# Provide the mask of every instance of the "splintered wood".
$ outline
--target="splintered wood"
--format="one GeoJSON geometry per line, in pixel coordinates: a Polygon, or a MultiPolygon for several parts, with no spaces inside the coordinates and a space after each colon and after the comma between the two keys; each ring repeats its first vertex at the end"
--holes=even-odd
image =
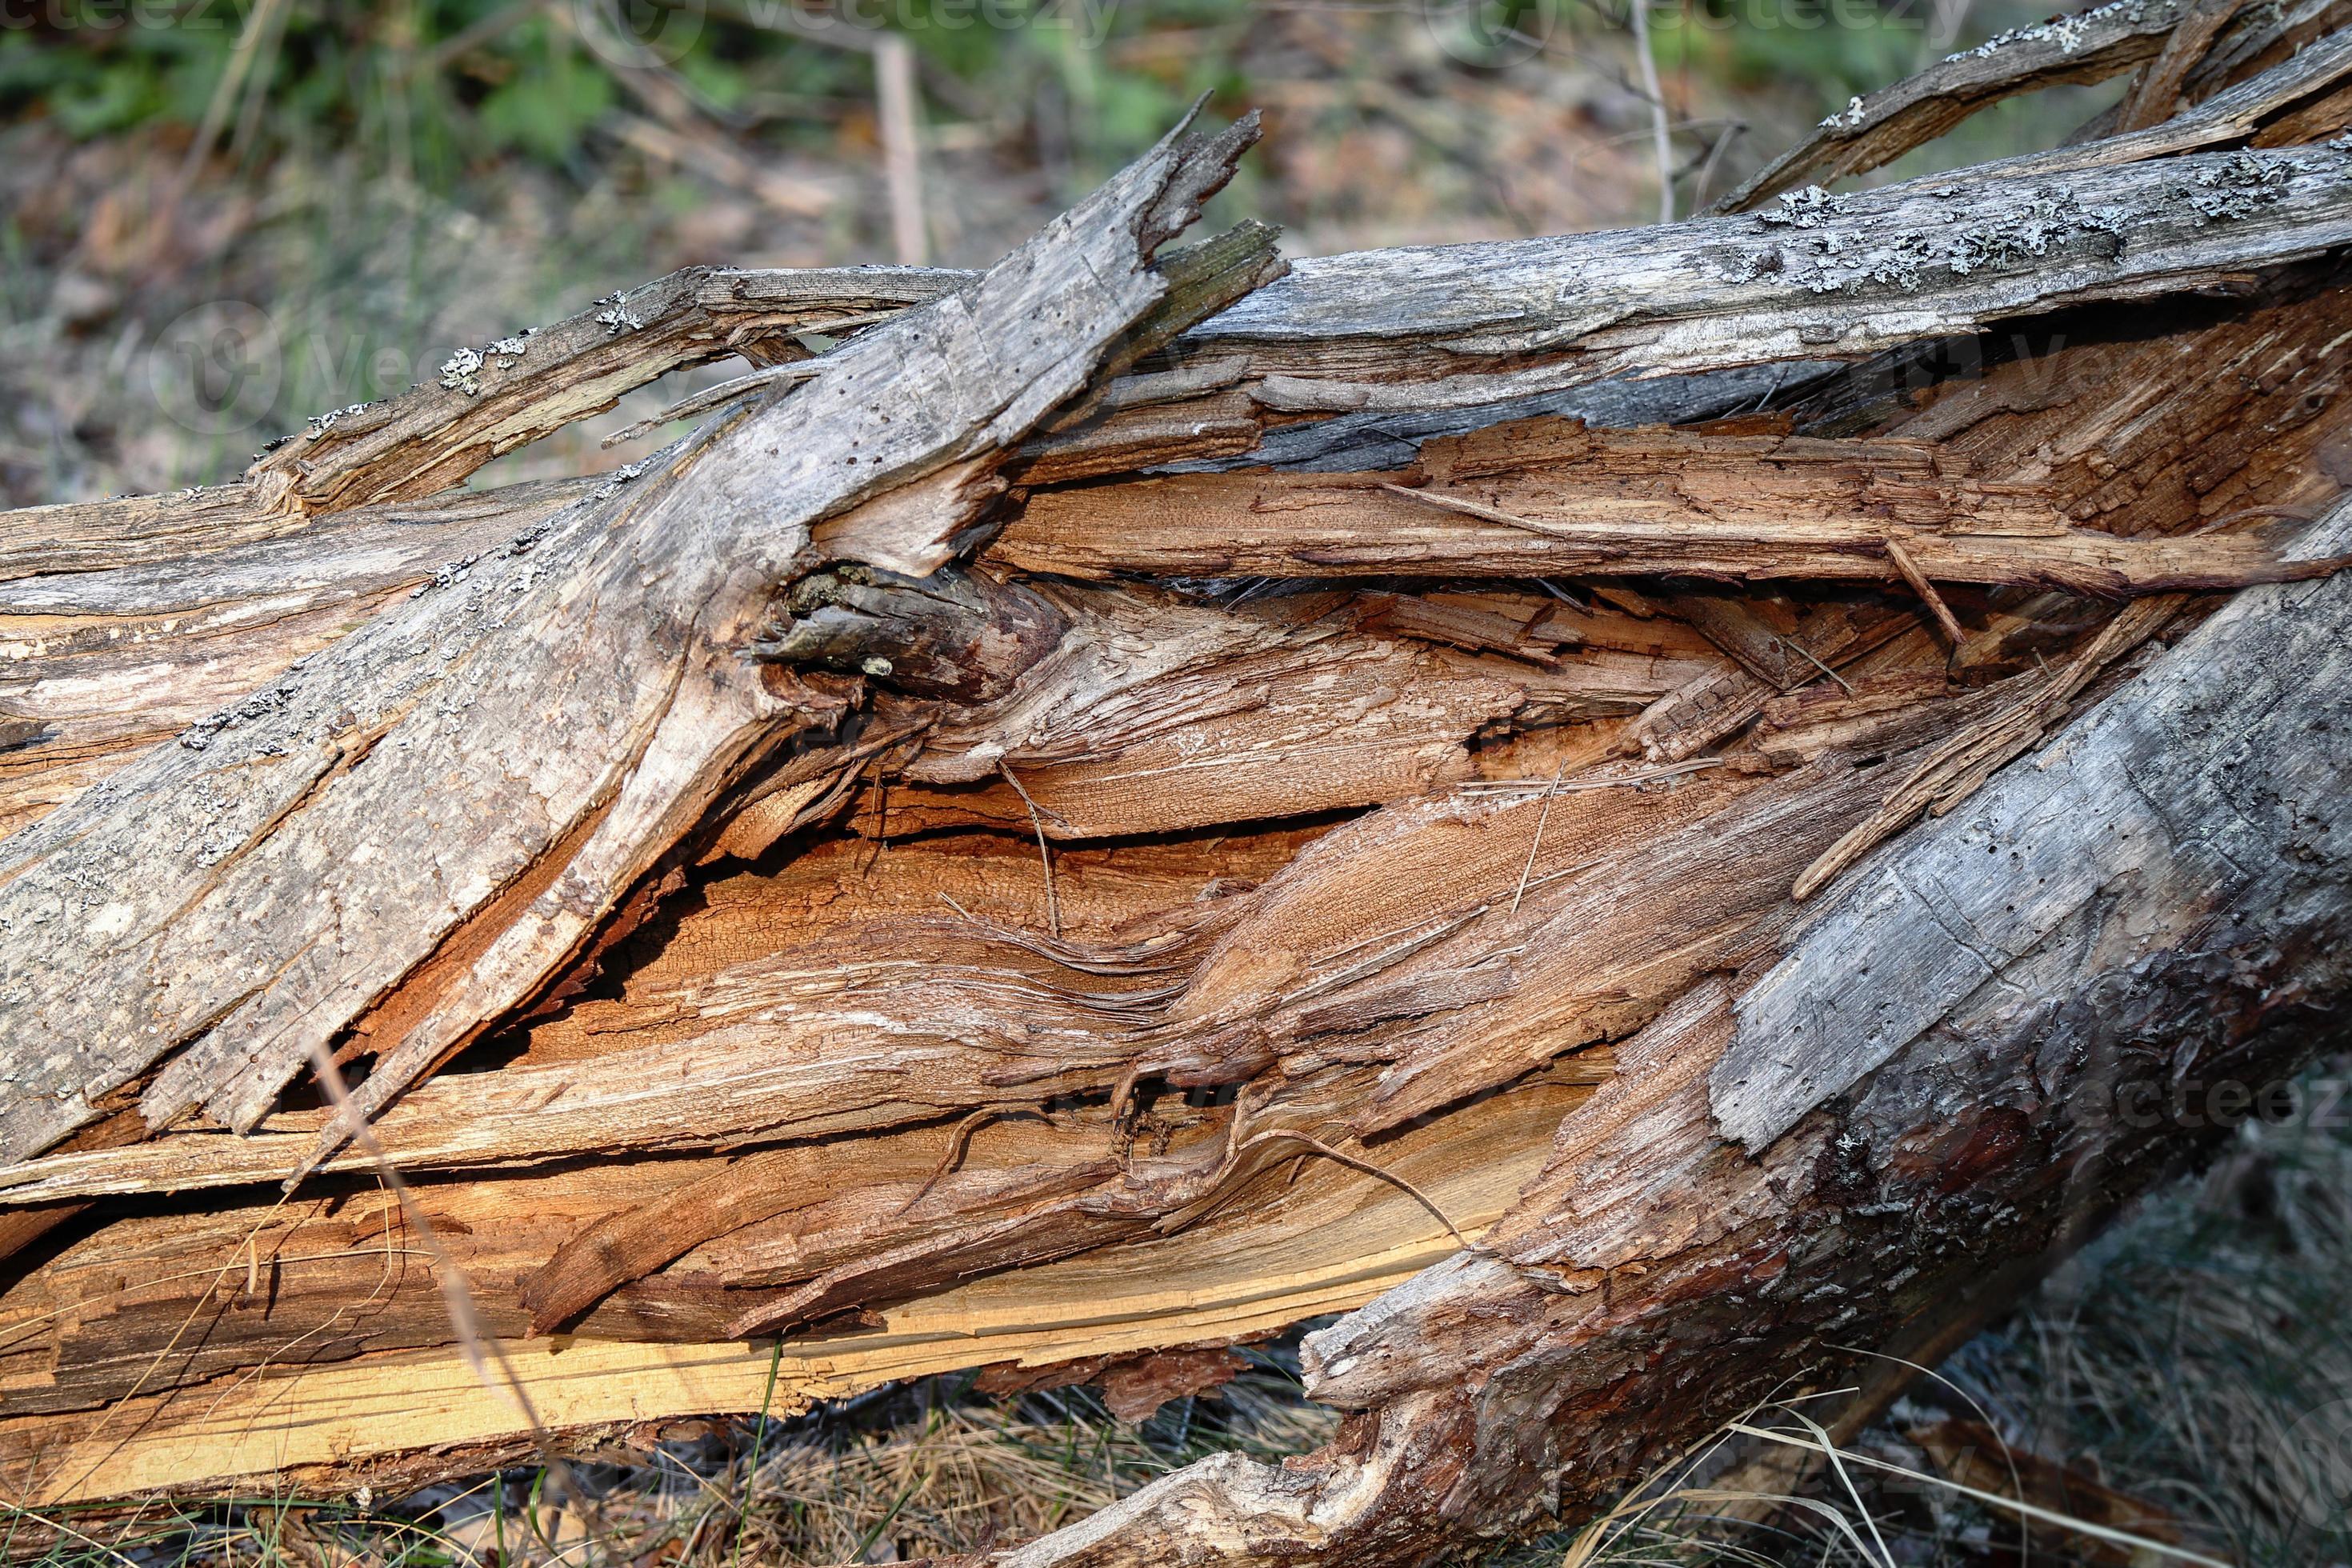
{"type": "Polygon", "coordinates": [[[329,417],[216,489],[0,516],[0,1495],[26,1509],[221,1487],[405,1485],[696,1415],[795,1408],[906,1376],[981,1366],[1001,1390],[1098,1379],[1130,1413],[1230,1372],[1232,1344],[1357,1308],[1308,1343],[1309,1391],[1355,1413],[1335,1447],[1279,1471],[1232,1458],[1188,1470],[1004,1562],[1417,1562],[1548,1500],[1576,1513],[1781,1382],[1842,1376],[1832,1344],[1916,1349],[1982,1310],[2201,1137],[2091,1114],[2138,1058],[2283,1072],[2313,1043],[2267,997],[2328,1005],[2345,983],[2344,564],[2352,149],[2336,141],[2352,46],[2326,5],[2242,13],[2134,1],[2026,31],[1853,107],[1717,216],[1651,231],[1280,262],[1264,227],[1171,246],[1255,133],[1173,136],[992,270],[683,273],[486,351],[444,384],[329,417]],[[2149,66],[2127,116],[2060,152],[1845,196],[1789,186],[1884,162],[2008,92],[2149,66]],[[684,413],[708,421],[640,469],[500,491],[457,488],[481,464],[678,365],[736,353],[754,372],[684,413]],[[509,1384],[478,1380],[443,1272],[459,1270],[509,1384]],[[308,1078],[331,1058],[354,1083],[365,1144],[308,1078]]]}
{"type": "Polygon", "coordinates": [[[2037,486],[1973,480],[1935,444],[1888,439],[1839,441],[1677,430],[1593,431],[1571,422],[1534,419],[1426,444],[1416,468],[1391,477],[1239,473],[1178,477],[1037,496],[990,552],[1019,570],[1101,578],[1121,574],[1332,578],[1399,574],[1496,578],[1679,574],[1739,583],[1780,579],[1955,583],[2044,587],[2095,597],[2227,587],[2327,574],[2335,563],[2282,560],[2276,546],[2245,535],[2130,539],[2070,525],[2037,486]]]}

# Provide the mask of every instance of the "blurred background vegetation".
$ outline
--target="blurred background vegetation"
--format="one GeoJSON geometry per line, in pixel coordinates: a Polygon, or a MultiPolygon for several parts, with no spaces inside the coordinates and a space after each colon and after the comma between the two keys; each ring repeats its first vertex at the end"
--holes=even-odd
{"type": "MultiPolygon", "coordinates": [[[[791,267],[878,259],[983,265],[1159,135],[1202,93],[1214,117],[1263,109],[1268,135],[1213,217],[1248,214],[1284,225],[1293,254],[1568,231],[1652,220],[1659,209],[1654,113],[1666,120],[1675,212],[1699,208],[1851,97],[2038,14],[2022,0],[1648,0],[1656,100],[1644,89],[1626,0],[0,0],[0,501],[17,505],[228,479],[254,447],[320,411],[389,395],[426,378],[453,348],[567,314],[597,295],[693,262],[791,267]],[[230,302],[264,313],[271,374],[237,389],[232,409],[188,407],[185,323],[213,329],[230,302]]],[[[2049,144],[2101,105],[2096,90],[2062,89],[2005,107],[1930,151],[1948,163],[2049,144]]],[[[595,454],[596,426],[540,448],[484,483],[642,454],[595,454]]],[[[653,409],[668,386],[640,395],[614,423],[653,409]]]]}

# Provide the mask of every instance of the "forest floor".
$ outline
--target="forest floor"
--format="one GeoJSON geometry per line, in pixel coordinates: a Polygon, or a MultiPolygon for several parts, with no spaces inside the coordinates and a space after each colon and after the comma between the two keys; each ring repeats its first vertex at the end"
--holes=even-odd
{"type": "MultiPolygon", "coordinates": [[[[2247,1123],[2217,1165],[2163,1190],[2053,1276],[2005,1321],[1970,1342],[1842,1453],[1840,1465],[1784,1472],[1758,1487],[1753,1444],[1695,1455],[1599,1531],[1540,1534],[1487,1555],[1487,1566],[1847,1564],[1854,1568],[2012,1568],[2200,1561],[2258,1568],[2328,1568],[2352,1558],[2352,1062],[2339,1058],[2298,1081],[2290,1117],[2247,1123]],[[2170,1551],[2120,1545],[1969,1497],[1963,1487],[2018,1496],[2055,1515],[2121,1526],[2170,1551]],[[1727,1509],[1723,1490],[1754,1486],[1765,1500],[1727,1509]]],[[[207,1568],[603,1568],[608,1564],[828,1564],[912,1562],[980,1552],[1070,1522],[1198,1457],[1231,1450],[1274,1461],[1326,1441],[1339,1419],[1299,1390],[1296,1332],[1244,1351],[1249,1368],[1222,1388],[1171,1402],[1139,1424],[1116,1418],[1093,1389],[1075,1387],[991,1397],[966,1373],[901,1385],[792,1418],[676,1423],[653,1449],[586,1452],[562,1467],[508,1470],[400,1498],[252,1497],[64,1523],[46,1560],[68,1568],[205,1564],[207,1568]]],[[[1804,1441],[1796,1402],[1762,1421],[1804,1441]]]]}

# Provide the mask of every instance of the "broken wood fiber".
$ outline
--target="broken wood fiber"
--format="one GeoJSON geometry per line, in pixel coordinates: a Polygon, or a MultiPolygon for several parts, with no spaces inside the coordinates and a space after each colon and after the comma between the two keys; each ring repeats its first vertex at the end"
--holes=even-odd
{"type": "Polygon", "coordinates": [[[2333,1002],[2346,879],[2320,797],[2342,760],[2293,729],[2327,700],[2338,532],[2351,417],[2322,347],[2352,331],[2347,163],[2325,110],[2352,55],[2309,5],[2192,33],[2158,5],[2083,17],[2084,60],[2046,32],[1865,105],[1882,151],[1933,121],[1879,108],[2160,59],[2170,118],[1995,166],[1625,233],[1276,262],[1264,228],[1168,244],[1248,137],[1173,138],[992,270],[686,273],[609,300],[444,384],[333,417],[217,491],[0,518],[0,633],[26,652],[0,679],[1,1034],[4,1244],[48,1234],[0,1293],[0,1478],[21,1502],[89,1501],[273,1474],[308,1488],[418,1479],[526,1454],[510,1394],[474,1380],[420,1222],[549,1426],[581,1439],[653,1417],[801,1404],[931,1372],[989,1365],[998,1384],[1090,1375],[1146,1400],[1219,1373],[1226,1347],[1321,1312],[1357,1311],[1308,1342],[1315,1393],[1351,1415],[1337,1445],[1280,1471],[1220,1458],[1002,1559],[1417,1562],[1554,1498],[1574,1514],[1784,1379],[1844,1376],[1832,1344],[1919,1352],[2201,1142],[2193,1128],[2101,1125],[2084,1113],[2128,1026],[2190,1059],[2284,1072],[2313,1042],[2266,994],[2333,1002]],[[672,367],[735,352],[753,363],[653,465],[522,490],[450,493],[480,461],[672,367]],[[387,1201],[334,1117],[280,1093],[326,1052],[345,1058],[414,1209],[387,1201]],[[2294,754],[2260,782],[2231,761],[2250,734],[2294,754]],[[2213,860],[2194,824],[2226,810],[2239,826],[2213,860]],[[238,1307],[246,1271],[273,1279],[266,1314],[238,1307]]]}

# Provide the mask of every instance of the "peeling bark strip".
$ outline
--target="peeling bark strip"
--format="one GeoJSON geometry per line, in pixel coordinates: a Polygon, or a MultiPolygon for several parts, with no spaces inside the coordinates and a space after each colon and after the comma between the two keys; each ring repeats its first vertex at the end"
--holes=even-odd
{"type": "Polygon", "coordinates": [[[1425,443],[1414,468],[1393,475],[1190,475],[1035,496],[990,552],[1016,569],[1097,578],[1122,574],[1342,577],[1385,572],[1490,578],[1677,574],[1754,583],[1780,579],[1904,583],[1904,556],[1931,581],[2042,587],[2099,597],[2228,587],[2328,574],[2340,562],[2284,560],[2275,545],[2247,535],[2133,540],[2067,525],[2046,496],[2024,486],[1975,481],[1940,468],[1956,465],[1932,443],[1888,439],[1842,441],[1668,430],[1595,432],[1570,422],[1532,419],[1425,443]]]}
{"type": "MultiPolygon", "coordinates": [[[[891,560],[933,549],[972,520],[1009,446],[1082,388],[1166,290],[1148,263],[1224,179],[1255,126],[1218,138],[1171,139],[971,286],[895,320],[829,357],[825,373],[673,448],[646,477],[625,476],[379,616],[304,667],[163,746],[8,842],[0,874],[0,1029],[10,1052],[0,1154],[22,1158],[91,1119],[103,1098],[176,1050],[140,1100],[151,1125],[167,1125],[199,1107],[240,1131],[257,1123],[289,1078],[419,965],[436,959],[438,994],[412,998],[357,1100],[370,1113],[496,1015],[532,993],[718,796],[812,712],[741,658],[778,588],[808,567],[810,529],[863,501],[876,509],[891,560]]],[[[860,553],[851,529],[833,553],[860,553]]]]}
{"type": "Polygon", "coordinates": [[[2231,267],[2266,267],[2320,253],[2352,239],[2352,150],[2325,146],[2277,152],[2205,153],[2054,174],[2022,192],[2000,184],[1931,178],[1848,195],[1803,195],[1759,215],[1710,218],[1650,229],[1301,260],[1283,281],[1195,329],[1186,342],[1199,353],[1249,352],[1259,402],[1292,413],[1444,406],[1500,400],[1628,373],[1659,374],[1879,351],[1904,340],[1952,332],[2077,300],[2141,297],[2208,286],[2231,267]],[[1384,357],[1417,349],[1407,374],[1362,381],[1330,345],[1378,344],[1384,357]],[[1535,364],[1478,372],[1464,357],[1536,355],[1535,364]]]}

